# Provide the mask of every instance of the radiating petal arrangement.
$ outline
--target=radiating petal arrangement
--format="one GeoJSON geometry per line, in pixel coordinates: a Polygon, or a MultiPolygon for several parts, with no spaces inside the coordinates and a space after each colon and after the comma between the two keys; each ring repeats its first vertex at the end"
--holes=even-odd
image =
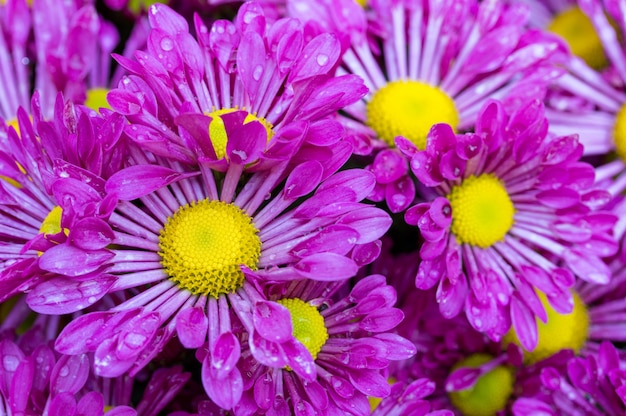
{"type": "Polygon", "coordinates": [[[45,416],[373,415],[384,416],[625,415],[626,401],[626,0],[5,0],[0,2],[0,415],[45,416]]]}

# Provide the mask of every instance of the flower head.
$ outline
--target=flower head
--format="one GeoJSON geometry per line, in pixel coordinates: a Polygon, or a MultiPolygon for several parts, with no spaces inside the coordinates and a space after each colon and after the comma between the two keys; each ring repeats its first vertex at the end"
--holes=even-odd
{"type": "Polygon", "coordinates": [[[248,376],[244,378],[245,393],[237,412],[244,414],[264,414],[276,411],[295,413],[297,408],[319,412],[349,412],[360,415],[371,414],[367,396],[386,397],[392,391],[381,371],[393,360],[407,359],[415,353],[413,345],[405,339],[389,332],[404,318],[402,312],[393,307],[396,299],[394,288],[386,285],[382,275],[371,275],[359,281],[348,294],[340,295],[341,283],[325,284],[321,282],[296,282],[272,288],[268,301],[256,304],[254,312],[255,331],[252,335],[251,351],[243,351],[242,370],[248,376]],[[279,351],[278,359],[258,359],[260,355],[253,350],[257,348],[279,351]]]}
{"type": "Polygon", "coordinates": [[[437,125],[431,130],[425,151],[409,149],[412,170],[424,188],[425,201],[410,208],[405,215],[407,223],[418,226],[425,241],[420,250],[422,260],[416,278],[417,288],[426,289],[437,285],[437,296],[443,316],[452,317],[464,310],[472,326],[498,341],[512,324],[524,347],[532,351],[537,343],[536,315],[543,321],[548,319],[537,293],[542,291],[558,313],[570,313],[575,306],[570,288],[575,284],[575,276],[585,281],[607,284],[612,272],[600,258],[615,254],[617,246],[610,233],[616,217],[597,208],[608,200],[608,193],[592,188],[595,170],[589,165],[578,161],[583,149],[574,137],[546,137],[547,125],[541,104],[535,100],[508,116],[499,102],[489,102],[479,114],[475,134],[455,135],[448,125],[437,125]]]}
{"type": "Polygon", "coordinates": [[[507,109],[512,110],[525,100],[542,95],[549,80],[561,72],[551,66],[552,55],[560,51],[559,42],[533,30],[526,30],[527,9],[519,5],[509,6],[496,0],[487,2],[467,1],[461,4],[453,1],[446,2],[377,0],[369,3],[369,14],[353,0],[334,2],[310,2],[302,0],[288,1],[290,14],[305,20],[312,29],[336,31],[343,42],[345,50],[338,73],[356,74],[363,78],[370,92],[359,102],[345,109],[344,124],[349,127],[358,153],[374,155],[374,159],[369,167],[376,176],[378,185],[370,198],[376,201],[385,200],[392,212],[404,211],[413,201],[415,188],[409,176],[407,160],[396,148],[396,136],[402,136],[423,151],[429,130],[435,123],[447,123],[456,131],[469,131],[474,129],[478,112],[488,98],[498,98],[503,100],[507,109]]]}

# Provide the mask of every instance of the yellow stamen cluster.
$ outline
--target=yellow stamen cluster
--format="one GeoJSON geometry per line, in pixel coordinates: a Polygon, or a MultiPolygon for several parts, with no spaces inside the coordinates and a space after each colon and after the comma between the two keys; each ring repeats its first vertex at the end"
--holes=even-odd
{"type": "Polygon", "coordinates": [[[613,131],[613,137],[615,145],[616,153],[623,161],[626,161],[626,104],[621,107],[616,116],[615,123],[613,131]]]}
{"type": "Polygon", "coordinates": [[[317,308],[297,298],[285,298],[277,302],[287,308],[290,312],[293,329],[293,336],[305,346],[312,356],[315,359],[328,338],[328,334],[323,317],[320,313],[317,308]]]}
{"type": "MultiPolygon", "coordinates": [[[[586,307],[580,297],[577,293],[573,293],[574,305],[573,311],[569,314],[561,314],[557,312],[551,307],[545,294],[539,292],[538,295],[547,313],[547,323],[543,323],[537,317],[538,331],[538,345],[532,352],[524,351],[525,360],[529,363],[535,363],[556,353],[564,349],[571,349],[577,354],[584,345],[587,339],[589,328],[589,318],[586,307]]],[[[502,341],[505,347],[512,342],[520,346],[522,346],[517,335],[512,327],[502,341]]]]}
{"type": "Polygon", "coordinates": [[[504,186],[499,179],[490,174],[483,174],[479,176],[471,176],[465,179],[461,185],[453,187],[447,198],[450,202],[452,210],[452,219],[451,230],[460,244],[468,244],[484,248],[488,248],[503,238],[513,225],[515,210],[512,202],[504,186]]]}
{"type": "Polygon", "coordinates": [[[100,108],[104,108],[111,109],[106,97],[110,89],[102,88],[92,88],[87,91],[86,95],[86,99],[84,105],[98,112],[100,108]]]}
{"type": "Polygon", "coordinates": [[[601,69],[607,66],[608,62],[600,39],[591,21],[579,7],[574,7],[565,10],[557,15],[548,26],[547,29],[563,38],[568,45],[572,53],[582,59],[591,67],[595,69],[601,69]]]}
{"type": "Polygon", "coordinates": [[[397,80],[389,83],[376,92],[367,106],[367,124],[373,129],[380,139],[384,140],[389,146],[394,146],[394,140],[396,136],[402,136],[412,142],[420,149],[425,149],[427,135],[432,126],[437,123],[448,123],[454,130],[459,124],[459,115],[454,102],[448,95],[438,88],[422,82],[407,80],[397,80]]]}
{"type": "Polygon", "coordinates": [[[62,208],[59,206],[55,206],[48,214],[42,223],[40,227],[39,232],[44,234],[49,235],[57,234],[63,230],[61,226],[62,212],[62,208]]]}
{"type": "Polygon", "coordinates": [[[256,269],[260,255],[261,243],[251,217],[234,204],[205,199],[179,208],[167,221],[159,236],[161,262],[169,278],[180,287],[194,294],[210,295],[216,298],[223,294],[232,293],[243,285],[244,276],[239,265],[245,265],[252,269],[256,269]]]}
{"type": "MultiPolygon", "coordinates": [[[[209,136],[218,159],[226,158],[226,150],[228,138],[224,122],[221,115],[228,114],[239,110],[236,108],[231,108],[227,109],[221,109],[213,111],[207,114],[212,119],[209,125],[209,136]]],[[[263,118],[259,118],[255,115],[249,113],[244,120],[244,124],[253,121],[259,121],[265,127],[268,141],[273,137],[273,126],[263,118]]]]}
{"type": "MultiPolygon", "coordinates": [[[[514,375],[510,367],[503,366],[498,366],[480,377],[473,387],[463,390],[451,392],[449,394],[450,402],[465,416],[493,416],[498,412],[504,410],[513,391],[514,375]]],[[[492,360],[494,358],[487,354],[477,353],[466,358],[457,363],[454,367],[455,369],[463,367],[476,368],[492,360]]]]}

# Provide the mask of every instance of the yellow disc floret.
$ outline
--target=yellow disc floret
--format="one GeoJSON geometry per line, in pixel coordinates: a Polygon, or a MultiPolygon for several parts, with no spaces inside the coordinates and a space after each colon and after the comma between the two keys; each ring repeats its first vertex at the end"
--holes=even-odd
{"type": "Polygon", "coordinates": [[[99,111],[100,108],[104,108],[111,109],[106,97],[110,89],[102,88],[91,88],[86,93],[86,99],[84,105],[94,110],[99,111]]]}
{"type": "MultiPolygon", "coordinates": [[[[224,122],[220,115],[228,114],[239,110],[236,108],[230,108],[228,109],[221,109],[213,111],[207,114],[212,119],[209,125],[209,136],[217,157],[219,159],[226,157],[226,149],[228,138],[224,122]]],[[[255,115],[249,113],[244,120],[244,124],[253,121],[259,121],[265,127],[267,135],[267,140],[269,141],[273,135],[273,126],[263,118],[259,118],[255,115]]]]}
{"type": "Polygon", "coordinates": [[[397,80],[389,83],[376,92],[367,106],[367,124],[374,130],[376,134],[390,146],[394,146],[394,140],[396,136],[402,136],[409,140],[422,150],[426,147],[426,137],[431,127],[437,123],[447,123],[455,130],[459,122],[459,116],[453,100],[439,88],[422,82],[407,80],[397,80]]]}
{"type": "Polygon", "coordinates": [[[592,23],[585,13],[579,7],[574,7],[565,10],[557,15],[547,27],[548,30],[560,36],[565,40],[573,54],[581,58],[591,67],[595,69],[601,69],[607,66],[608,62],[600,39],[592,23]]]}
{"type": "Polygon", "coordinates": [[[461,245],[465,243],[483,248],[489,247],[502,239],[513,225],[515,209],[512,202],[503,184],[494,176],[490,174],[483,174],[479,176],[471,176],[465,179],[461,185],[454,186],[447,198],[450,202],[452,210],[452,218],[451,231],[461,245]]]}
{"type": "Polygon", "coordinates": [[[169,217],[159,236],[161,262],[169,278],[180,287],[195,294],[210,295],[216,298],[223,294],[232,293],[242,285],[245,278],[239,266],[245,265],[253,270],[257,268],[261,245],[257,230],[250,217],[236,205],[223,202],[205,199],[181,207],[169,217]]]}
{"type": "Polygon", "coordinates": [[[613,136],[617,155],[624,161],[626,161],[626,104],[621,107],[616,116],[615,123],[613,131],[613,136]]]}
{"type": "MultiPolygon", "coordinates": [[[[529,363],[535,363],[556,353],[564,349],[571,349],[577,354],[585,343],[588,335],[589,325],[589,318],[586,307],[577,293],[573,293],[574,304],[573,311],[568,314],[561,314],[555,311],[550,305],[544,293],[538,292],[539,297],[547,313],[547,323],[543,323],[537,317],[538,331],[538,345],[532,352],[524,351],[525,360],[529,363]]],[[[513,328],[511,328],[502,341],[505,347],[512,342],[520,346],[522,346],[513,328]]]]}
{"type": "MultiPolygon", "coordinates": [[[[505,409],[508,400],[513,390],[514,376],[512,371],[509,367],[503,366],[498,366],[480,377],[472,387],[464,390],[450,392],[449,396],[452,403],[464,416],[491,416],[505,409]]],[[[492,360],[494,358],[487,354],[477,353],[466,358],[457,363],[454,367],[455,369],[463,367],[476,368],[492,360]]]]}
{"type": "Polygon", "coordinates": [[[63,230],[61,226],[62,210],[61,206],[55,206],[48,214],[42,223],[39,230],[40,233],[54,235],[52,234],[57,234],[63,230]]]}
{"type": "Polygon", "coordinates": [[[324,319],[317,308],[297,298],[280,299],[278,303],[282,305],[289,310],[293,329],[293,336],[306,347],[314,359],[315,359],[328,338],[328,333],[325,324],[324,319]]]}

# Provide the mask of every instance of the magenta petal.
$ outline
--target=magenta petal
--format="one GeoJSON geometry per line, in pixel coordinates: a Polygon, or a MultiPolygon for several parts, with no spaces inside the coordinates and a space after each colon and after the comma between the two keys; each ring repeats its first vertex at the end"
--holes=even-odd
{"type": "Polygon", "coordinates": [[[170,34],[175,35],[181,32],[188,32],[189,28],[185,19],[169,7],[163,4],[157,3],[149,7],[148,19],[151,27],[160,29],[170,34]]]}
{"type": "Polygon", "coordinates": [[[526,351],[532,351],[536,348],[538,341],[538,336],[537,323],[535,317],[525,304],[519,297],[518,293],[514,293],[511,300],[511,313],[512,323],[519,340],[526,351]]]}
{"type": "Polygon", "coordinates": [[[451,392],[456,391],[472,388],[482,374],[483,373],[480,368],[471,368],[463,367],[453,371],[448,377],[446,381],[445,388],[447,392],[451,392]]]}
{"type": "Polygon", "coordinates": [[[74,416],[76,412],[76,401],[73,394],[67,393],[62,393],[55,396],[50,402],[48,409],[48,416],[74,416]]]}
{"type": "Polygon", "coordinates": [[[374,175],[370,172],[366,170],[356,169],[349,169],[337,173],[325,180],[320,186],[318,192],[324,190],[331,190],[338,187],[346,187],[355,192],[355,201],[360,201],[368,196],[373,189],[376,183],[374,175]]]}
{"type": "Polygon", "coordinates": [[[323,173],[323,167],[318,161],[312,160],[303,163],[295,167],[290,174],[285,183],[284,192],[285,199],[290,200],[294,200],[313,191],[320,181],[323,173]]]}
{"type": "Polygon", "coordinates": [[[327,73],[335,64],[341,52],[339,42],[334,34],[324,33],[311,40],[303,49],[300,58],[291,71],[289,78],[289,82],[293,83],[317,75],[327,73]]]}
{"type": "Polygon", "coordinates": [[[225,332],[220,335],[213,346],[211,357],[211,370],[217,379],[221,379],[229,374],[236,366],[241,354],[241,348],[238,340],[232,332],[225,332]]]}
{"type": "Polygon", "coordinates": [[[280,344],[269,341],[255,331],[251,334],[249,343],[251,352],[255,359],[262,364],[271,367],[284,367],[287,363],[287,358],[285,353],[280,344]]]}
{"type": "Polygon", "coordinates": [[[320,252],[333,252],[342,255],[346,255],[358,240],[359,234],[354,228],[344,225],[336,224],[325,228],[308,239],[296,245],[291,251],[292,255],[302,258],[320,252]]]}
{"type": "Polygon", "coordinates": [[[318,253],[304,258],[295,264],[294,268],[299,276],[319,281],[330,281],[350,278],[356,274],[358,270],[357,264],[351,259],[335,253],[318,253]]]}
{"type": "Polygon", "coordinates": [[[86,382],[89,375],[90,362],[86,354],[69,356],[65,355],[61,356],[55,365],[51,375],[50,383],[52,396],[63,392],[67,392],[71,394],[75,394],[82,389],[86,382]]]}
{"type": "Polygon", "coordinates": [[[548,190],[539,192],[536,196],[537,200],[546,206],[557,209],[568,208],[573,206],[580,202],[580,197],[577,191],[567,188],[562,188],[555,190],[548,190]]]}
{"type": "Polygon", "coordinates": [[[416,347],[412,342],[399,335],[391,333],[383,333],[377,334],[372,338],[385,342],[386,350],[385,358],[389,360],[405,360],[410,358],[416,354],[416,347]]]}
{"type": "Polygon", "coordinates": [[[599,284],[606,284],[610,281],[611,275],[611,271],[607,265],[596,256],[584,251],[575,249],[569,249],[564,252],[563,257],[568,266],[577,276],[586,281],[599,284]]]}
{"type": "Polygon", "coordinates": [[[207,356],[203,362],[201,371],[202,383],[207,394],[216,404],[224,409],[230,410],[240,401],[243,393],[243,380],[239,370],[235,368],[225,377],[218,380],[211,377],[210,372],[211,365],[208,361],[210,356],[207,356]]]}
{"type": "Polygon", "coordinates": [[[176,326],[177,334],[182,345],[186,348],[192,349],[201,347],[206,340],[209,323],[209,321],[202,308],[198,307],[191,307],[183,310],[176,315],[176,326]]]}
{"type": "Polygon", "coordinates": [[[114,110],[123,115],[132,115],[140,113],[142,110],[142,104],[137,95],[132,93],[132,92],[120,89],[113,89],[107,95],[107,100],[109,104],[114,110]]]}
{"type": "Polygon", "coordinates": [[[404,314],[400,309],[392,308],[381,308],[367,315],[359,324],[359,328],[371,332],[382,332],[391,330],[401,322],[404,318],[404,314]]]}
{"type": "Polygon", "coordinates": [[[415,287],[422,290],[427,290],[433,287],[436,283],[440,281],[444,275],[445,269],[445,264],[439,259],[435,259],[431,260],[425,260],[420,263],[418,271],[415,278],[415,287]]]}
{"type": "Polygon", "coordinates": [[[413,201],[415,197],[415,185],[412,178],[408,175],[407,175],[394,182],[389,184],[385,188],[385,199],[391,212],[394,213],[399,213],[406,209],[413,201]]]}
{"type": "Polygon", "coordinates": [[[122,360],[118,359],[116,354],[117,342],[113,338],[108,338],[101,343],[96,349],[94,355],[94,361],[93,368],[96,375],[109,378],[110,377],[119,377],[128,371],[131,367],[133,365],[134,359],[122,360]]]}
{"type": "MultiPolygon", "coordinates": [[[[105,403],[101,392],[92,391],[82,396],[77,405],[77,411],[76,416],[100,416],[104,414],[104,409],[105,403]]],[[[107,412],[107,416],[111,416],[111,412],[107,412]]],[[[132,416],[136,415],[135,411],[132,416]]]]}
{"type": "Polygon", "coordinates": [[[268,371],[265,375],[257,378],[254,387],[254,399],[257,405],[263,410],[267,410],[271,407],[274,402],[275,398],[275,383],[272,379],[272,372],[268,371]]]}
{"type": "Polygon", "coordinates": [[[116,277],[108,275],[99,275],[97,279],[93,279],[82,281],[78,281],[62,277],[57,277],[44,281],[36,286],[27,296],[27,303],[33,310],[39,313],[57,315],[76,312],[85,308],[91,305],[108,293],[108,291],[116,281],[116,277]]]}
{"type": "Polygon", "coordinates": [[[166,167],[155,165],[134,165],[117,172],[108,179],[105,188],[108,193],[115,193],[121,200],[132,200],[146,195],[187,176],[166,167]]]}
{"type": "Polygon", "coordinates": [[[355,210],[342,216],[338,223],[345,224],[350,226],[359,232],[359,237],[355,243],[362,244],[374,241],[380,238],[388,231],[392,224],[392,220],[388,213],[380,209],[373,207],[366,207],[361,209],[355,210]]]}
{"type": "Polygon", "coordinates": [[[152,340],[155,336],[157,331],[162,323],[160,314],[156,311],[150,311],[152,312],[142,313],[128,322],[119,333],[118,338],[118,343],[116,353],[116,357],[122,360],[127,360],[136,357],[152,340]]]}
{"type": "Polygon", "coordinates": [[[292,340],[281,344],[288,358],[288,366],[305,381],[314,381],[317,377],[315,363],[311,354],[303,344],[296,340],[292,340]]]}
{"type": "Polygon", "coordinates": [[[103,249],[114,241],[115,235],[110,226],[104,221],[98,218],[86,218],[76,222],[73,226],[69,235],[71,243],[84,250],[96,250],[103,249]]]}
{"type": "Polygon", "coordinates": [[[293,330],[291,316],[287,308],[275,302],[269,301],[262,301],[256,303],[253,310],[253,320],[255,329],[259,335],[268,341],[282,343],[293,339],[293,330]]]}
{"type": "Polygon", "coordinates": [[[528,398],[518,398],[514,403],[512,407],[513,415],[516,416],[537,415],[538,416],[557,416],[560,414],[553,410],[550,405],[538,399],[528,398]]]}
{"type": "Polygon", "coordinates": [[[53,247],[45,252],[41,257],[39,263],[40,268],[50,272],[72,277],[87,274],[95,271],[114,256],[113,252],[106,250],[101,250],[85,251],[73,246],[63,244],[53,247]]]}
{"type": "MultiPolygon", "coordinates": [[[[32,355],[29,359],[22,360],[17,367],[11,381],[11,387],[9,397],[9,402],[11,410],[14,414],[25,411],[28,404],[35,373],[35,365],[34,361],[39,357],[34,358],[32,355]]],[[[36,375],[41,378],[41,373],[36,375]]]]}
{"type": "Polygon", "coordinates": [[[384,149],[377,154],[372,164],[372,171],[376,177],[377,182],[380,183],[387,184],[395,181],[408,172],[408,165],[407,161],[402,154],[397,151],[389,149],[384,149]]]}
{"type": "Polygon", "coordinates": [[[228,139],[226,146],[226,153],[231,162],[240,165],[256,162],[266,146],[268,137],[266,129],[260,121],[252,121],[245,123],[241,123],[237,120],[240,114],[245,112],[238,112],[228,113],[221,116],[224,124],[228,139]]]}
{"type": "Polygon", "coordinates": [[[386,378],[381,375],[378,371],[366,370],[353,370],[348,373],[350,379],[355,387],[365,395],[382,398],[388,396],[391,390],[386,378]]]}

